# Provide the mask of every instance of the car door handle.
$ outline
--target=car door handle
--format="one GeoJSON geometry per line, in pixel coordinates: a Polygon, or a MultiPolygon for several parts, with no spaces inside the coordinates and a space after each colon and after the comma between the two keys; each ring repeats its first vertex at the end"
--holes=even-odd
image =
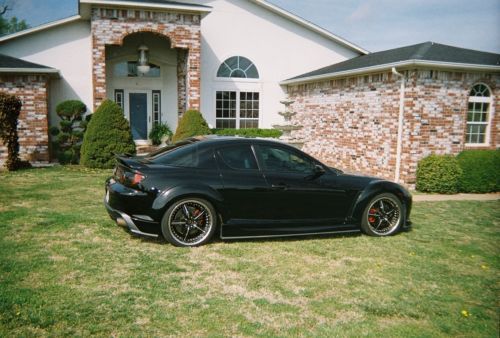
{"type": "Polygon", "coordinates": [[[283,190],[287,189],[288,186],[285,184],[272,184],[271,187],[272,189],[277,190],[283,190]]]}

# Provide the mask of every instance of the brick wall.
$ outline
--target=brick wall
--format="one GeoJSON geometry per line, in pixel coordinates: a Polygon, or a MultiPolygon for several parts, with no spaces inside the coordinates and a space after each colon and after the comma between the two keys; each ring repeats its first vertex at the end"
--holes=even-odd
{"type": "Polygon", "coordinates": [[[105,45],[121,45],[125,36],[139,32],[150,32],[170,38],[171,48],[183,49],[179,54],[179,63],[183,66],[178,68],[179,85],[179,100],[186,108],[200,109],[200,53],[201,43],[200,16],[196,14],[176,13],[149,10],[108,8],[97,7],[92,9],[91,29],[92,33],[94,107],[95,110],[106,97],[105,45]]]}
{"type": "MultiPolygon", "coordinates": [[[[48,116],[47,97],[48,77],[41,75],[0,75],[0,91],[9,94],[14,95],[21,99],[22,105],[18,125],[18,134],[20,146],[20,158],[32,162],[49,162],[48,116]]],[[[7,148],[0,142],[0,166],[3,167],[7,156],[7,148]]]]}
{"type": "MultiPolygon", "coordinates": [[[[400,80],[389,72],[289,86],[288,91],[290,98],[296,101],[291,107],[297,114],[292,121],[304,128],[292,134],[305,140],[304,150],[320,158],[330,165],[350,171],[360,172],[393,180],[395,176],[400,84],[400,80]]],[[[469,92],[473,84],[480,82],[487,84],[493,91],[493,103],[491,109],[493,119],[490,129],[490,144],[488,148],[495,149],[500,143],[498,132],[500,125],[499,115],[495,113],[495,103],[500,95],[499,88],[500,74],[468,73],[461,73],[431,70],[408,70],[404,72],[406,79],[402,157],[400,175],[403,183],[413,187],[418,160],[431,153],[446,154],[456,154],[465,149],[465,137],[467,102],[469,92]]]]}

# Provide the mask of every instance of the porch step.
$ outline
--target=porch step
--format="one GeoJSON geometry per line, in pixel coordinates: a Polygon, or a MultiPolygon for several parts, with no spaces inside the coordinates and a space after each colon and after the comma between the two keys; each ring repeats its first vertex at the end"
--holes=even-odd
{"type": "Polygon", "coordinates": [[[160,146],[148,145],[136,145],[136,151],[137,155],[145,155],[154,151],[160,148],[160,146]]]}

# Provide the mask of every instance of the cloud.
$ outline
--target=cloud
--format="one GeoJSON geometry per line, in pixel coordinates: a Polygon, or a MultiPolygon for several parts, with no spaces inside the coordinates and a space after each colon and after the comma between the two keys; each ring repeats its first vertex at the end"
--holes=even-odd
{"type": "Polygon", "coordinates": [[[372,3],[370,2],[365,2],[361,4],[348,16],[347,21],[360,21],[365,19],[371,16],[372,14],[372,3]]]}

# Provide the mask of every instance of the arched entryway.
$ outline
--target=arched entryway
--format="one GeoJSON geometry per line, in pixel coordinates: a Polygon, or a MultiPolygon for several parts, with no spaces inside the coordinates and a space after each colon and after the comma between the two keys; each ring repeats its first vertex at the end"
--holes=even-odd
{"type": "Polygon", "coordinates": [[[157,12],[143,9],[115,10],[93,7],[92,22],[94,109],[98,107],[105,98],[117,101],[122,107],[126,117],[130,120],[135,140],[139,142],[144,141],[154,122],[167,122],[173,130],[176,126],[178,115],[189,109],[200,109],[200,53],[201,39],[199,14],[157,12]],[[145,45],[149,53],[150,71],[144,74],[137,72],[138,48],[145,45]]]}

